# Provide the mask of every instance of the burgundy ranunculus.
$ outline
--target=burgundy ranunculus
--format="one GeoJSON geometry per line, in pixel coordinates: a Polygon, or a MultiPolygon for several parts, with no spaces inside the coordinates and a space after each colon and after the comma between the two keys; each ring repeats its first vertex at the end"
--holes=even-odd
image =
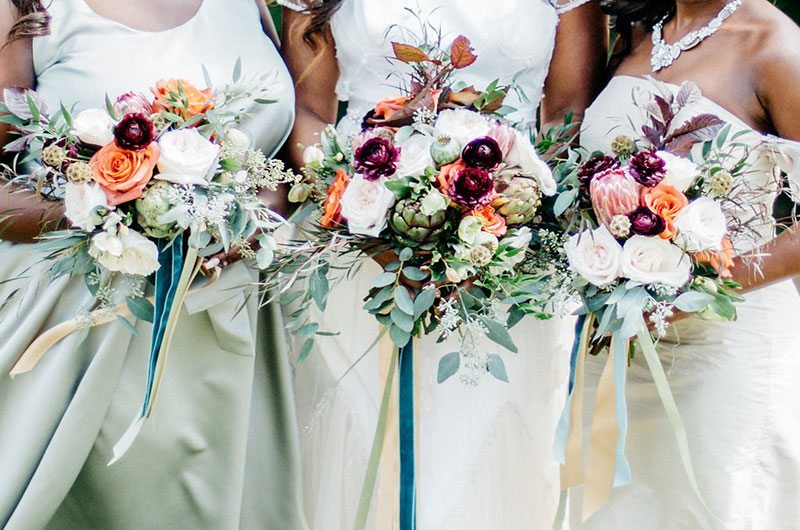
{"type": "Polygon", "coordinates": [[[496,168],[502,161],[502,151],[497,141],[490,137],[482,137],[469,142],[464,148],[462,152],[462,161],[469,167],[482,169],[490,171],[496,168]]]}
{"type": "Polygon", "coordinates": [[[636,181],[644,186],[651,187],[657,186],[666,176],[666,162],[652,151],[643,151],[633,156],[629,163],[629,171],[631,175],[636,181]]]}
{"type": "Polygon", "coordinates": [[[581,191],[588,195],[591,182],[594,177],[609,170],[620,168],[620,161],[613,157],[605,155],[598,155],[588,160],[580,169],[577,176],[580,183],[580,187],[581,191]]]}
{"type": "Polygon", "coordinates": [[[462,207],[471,208],[488,205],[493,200],[494,194],[494,182],[489,172],[483,169],[473,168],[467,167],[457,172],[453,177],[448,186],[448,194],[452,200],[462,207]]]}
{"type": "Polygon", "coordinates": [[[664,219],[645,206],[641,206],[628,216],[631,223],[631,230],[634,234],[652,237],[660,235],[666,229],[666,223],[664,219]]]}
{"type": "Polygon", "coordinates": [[[390,176],[396,172],[396,162],[398,161],[400,150],[394,146],[388,139],[380,137],[374,137],[365,141],[355,152],[355,168],[368,180],[374,181],[382,177],[386,177],[390,176]]]}
{"type": "Polygon", "coordinates": [[[155,139],[155,132],[153,124],[149,117],[142,113],[129,113],[124,116],[114,129],[114,135],[117,146],[121,149],[136,151],[147,148],[155,139]]]}

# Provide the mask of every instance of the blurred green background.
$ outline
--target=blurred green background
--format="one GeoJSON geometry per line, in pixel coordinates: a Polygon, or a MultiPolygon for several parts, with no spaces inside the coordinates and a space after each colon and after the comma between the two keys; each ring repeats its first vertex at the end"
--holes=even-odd
{"type": "Polygon", "coordinates": [[[782,9],[791,16],[797,21],[800,22],[800,5],[798,4],[798,0],[779,0],[775,3],[782,9]]]}

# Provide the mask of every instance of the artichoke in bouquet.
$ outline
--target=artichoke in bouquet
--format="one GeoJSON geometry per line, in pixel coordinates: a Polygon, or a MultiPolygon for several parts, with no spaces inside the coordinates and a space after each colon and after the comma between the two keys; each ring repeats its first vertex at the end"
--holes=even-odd
{"type": "Polygon", "coordinates": [[[398,201],[395,205],[389,217],[389,225],[398,242],[411,248],[423,247],[435,243],[449,225],[449,209],[437,210],[428,214],[424,213],[426,209],[421,198],[411,198],[398,201]]]}
{"type": "Polygon", "coordinates": [[[491,204],[497,212],[506,218],[507,225],[515,225],[529,223],[534,219],[540,208],[542,195],[538,182],[534,178],[518,176],[502,177],[495,182],[495,190],[498,194],[491,204]]]}
{"type": "Polygon", "coordinates": [[[158,219],[172,209],[170,184],[160,180],[148,188],[136,202],[137,221],[143,231],[147,236],[159,239],[164,238],[168,238],[180,231],[175,222],[165,223],[161,223],[158,219]]]}

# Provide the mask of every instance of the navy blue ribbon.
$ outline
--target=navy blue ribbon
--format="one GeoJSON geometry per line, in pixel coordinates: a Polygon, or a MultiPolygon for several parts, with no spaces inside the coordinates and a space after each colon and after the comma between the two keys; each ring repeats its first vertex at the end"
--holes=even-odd
{"type": "Polygon", "coordinates": [[[155,275],[155,289],[154,318],[148,367],[146,392],[142,408],[142,417],[146,416],[149,404],[152,397],[153,385],[158,358],[169,318],[175,298],[185,259],[183,241],[183,234],[179,234],[171,243],[159,239],[157,243],[160,267],[155,275]]]}
{"type": "Polygon", "coordinates": [[[416,494],[415,461],[414,395],[413,348],[413,339],[400,350],[399,361],[399,423],[400,445],[400,530],[416,530],[416,494]]]}
{"type": "Polygon", "coordinates": [[[583,329],[587,318],[587,314],[580,314],[575,325],[575,337],[571,353],[570,362],[569,393],[571,395],[573,391],[574,387],[579,352],[583,329]]]}

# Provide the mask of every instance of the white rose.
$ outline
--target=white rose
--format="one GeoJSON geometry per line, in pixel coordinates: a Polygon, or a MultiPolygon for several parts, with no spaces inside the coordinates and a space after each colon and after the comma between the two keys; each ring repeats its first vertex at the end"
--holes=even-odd
{"type": "Polygon", "coordinates": [[[509,168],[514,169],[519,169],[516,173],[523,176],[535,178],[540,186],[542,193],[547,196],[551,196],[555,194],[557,190],[557,185],[550,168],[547,163],[540,159],[536,152],[536,149],[527,136],[518,131],[514,131],[515,136],[513,144],[506,158],[506,163],[509,168]]]}
{"type": "Polygon", "coordinates": [[[422,199],[420,211],[427,216],[432,216],[439,212],[447,209],[450,199],[437,190],[433,189],[422,199]]]}
{"type": "Polygon", "coordinates": [[[102,208],[109,209],[105,193],[96,183],[78,184],[68,182],[66,184],[64,200],[66,216],[73,226],[87,232],[94,230],[103,220],[98,213],[98,209],[102,208]]]}
{"type": "Polygon", "coordinates": [[[400,157],[398,162],[396,175],[400,177],[415,176],[423,175],[428,167],[436,167],[430,152],[433,141],[432,137],[420,134],[416,134],[396,144],[400,149],[400,157]]]}
{"type": "Polygon", "coordinates": [[[303,161],[304,165],[308,166],[317,167],[323,163],[325,159],[325,154],[319,147],[315,146],[310,146],[305,148],[303,155],[303,161]]]}
{"type": "Polygon", "coordinates": [[[510,247],[510,248],[523,250],[508,260],[512,265],[516,265],[525,260],[526,252],[523,251],[528,248],[532,239],[532,230],[528,227],[523,227],[503,239],[502,242],[510,247]]]}
{"type": "Polygon", "coordinates": [[[114,140],[113,130],[116,124],[106,110],[98,109],[88,109],[81,112],[74,118],[72,131],[83,143],[99,146],[104,146],[110,143],[114,140]]]}
{"type": "Polygon", "coordinates": [[[148,276],[159,269],[158,256],[158,249],[154,243],[139,233],[124,226],[119,226],[118,230],[100,233],[92,238],[89,253],[104,267],[110,271],[139,276],[148,276]]]}
{"type": "Polygon", "coordinates": [[[478,239],[483,229],[483,224],[481,220],[474,216],[466,216],[460,222],[458,230],[458,234],[461,241],[470,246],[477,244],[478,239]]]}
{"type": "Polygon", "coordinates": [[[578,274],[594,285],[602,287],[614,282],[620,276],[622,248],[604,225],[599,228],[590,232],[582,232],[571,237],[567,243],[565,248],[570,267],[578,274]]]}
{"type": "Polygon", "coordinates": [[[204,186],[208,184],[210,172],[215,166],[219,152],[219,146],[206,139],[195,129],[181,129],[165,132],[159,141],[160,151],[158,162],[159,173],[155,178],[183,185],[195,185],[204,186]]]}
{"type": "Polygon", "coordinates": [[[481,137],[487,136],[490,130],[491,126],[488,120],[483,116],[476,112],[460,109],[455,110],[449,109],[441,112],[437,119],[433,134],[434,138],[445,136],[456,140],[461,146],[465,146],[469,142],[481,137]]]}
{"type": "Polygon", "coordinates": [[[388,211],[395,202],[395,195],[385,186],[383,178],[375,181],[370,181],[364,178],[363,175],[357,174],[351,180],[341,198],[341,215],[347,220],[350,233],[374,237],[378,237],[386,225],[388,211]]]}
{"type": "Polygon", "coordinates": [[[700,197],[692,202],[679,213],[675,220],[675,227],[678,232],[675,242],[689,252],[718,251],[722,249],[722,242],[727,232],[727,226],[726,219],[719,202],[707,197],[700,197]]]}
{"type": "Polygon", "coordinates": [[[701,173],[700,168],[690,160],[686,158],[677,156],[665,151],[660,151],[655,154],[662,159],[666,164],[666,177],[663,179],[662,184],[672,186],[683,192],[684,192],[701,177],[701,173]]]}
{"type": "Polygon", "coordinates": [[[658,237],[646,237],[637,235],[626,241],[622,253],[622,273],[624,277],[646,284],[663,284],[677,288],[682,287],[691,277],[691,262],[686,254],[678,247],[669,241],[658,237]]]}

